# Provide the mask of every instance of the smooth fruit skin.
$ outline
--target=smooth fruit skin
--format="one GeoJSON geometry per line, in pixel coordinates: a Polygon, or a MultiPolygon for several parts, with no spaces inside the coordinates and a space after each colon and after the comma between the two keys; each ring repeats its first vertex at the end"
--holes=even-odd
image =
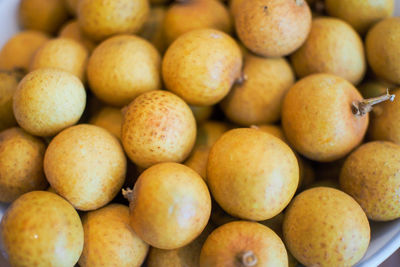
{"type": "Polygon", "coordinates": [[[389,101],[382,103],[374,108],[371,114],[371,122],[368,131],[368,135],[369,139],[374,140],[381,140],[390,141],[400,145],[400,101],[398,97],[400,96],[400,90],[396,90],[390,93],[396,94],[396,98],[393,102],[389,101]]]}
{"type": "Polygon", "coordinates": [[[188,106],[182,99],[167,91],[155,90],[143,94],[138,97],[127,107],[122,124],[122,141],[125,151],[131,160],[137,165],[143,168],[147,168],[157,163],[164,162],[181,162],[186,159],[192,149],[196,139],[196,123],[193,114],[188,106]]]}
{"type": "Polygon", "coordinates": [[[226,116],[232,121],[237,124],[245,126],[249,126],[253,124],[274,123],[280,119],[282,102],[285,94],[295,82],[295,78],[293,70],[285,58],[264,58],[248,54],[244,58],[244,65],[243,72],[244,81],[240,83],[236,83],[227,96],[221,103],[221,107],[226,116]]]}
{"type": "Polygon", "coordinates": [[[77,17],[80,26],[84,33],[90,38],[95,41],[101,41],[113,35],[120,34],[133,34],[138,32],[144,24],[149,12],[150,7],[149,6],[148,0],[80,0],[78,7],[77,17]]]}
{"type": "Polygon", "coordinates": [[[350,83],[342,78],[329,74],[314,74],[300,80],[291,88],[285,97],[282,110],[282,125],[286,136],[289,142],[297,152],[312,160],[325,162],[328,161],[333,161],[346,155],[354,148],[361,143],[367,129],[369,118],[367,113],[365,116],[357,116],[352,113],[352,103],[355,101],[361,101],[362,97],[355,87],[350,83]]]}
{"type": "Polygon", "coordinates": [[[174,249],[182,247],[188,244],[198,237],[206,226],[210,217],[211,207],[211,198],[207,186],[201,177],[193,170],[181,164],[175,163],[160,163],[149,168],[142,173],[136,183],[133,190],[133,195],[130,204],[130,224],[139,237],[152,246],[161,249],[174,249]]]}
{"type": "Polygon", "coordinates": [[[388,18],[378,23],[368,32],[365,43],[368,62],[375,74],[379,77],[391,83],[400,84],[400,52],[399,48],[400,36],[400,18],[396,17],[392,18],[388,18]]]}
{"type": "Polygon", "coordinates": [[[119,107],[127,105],[135,98],[142,93],[147,91],[161,89],[161,78],[160,74],[161,62],[160,55],[154,46],[149,42],[143,38],[132,35],[119,35],[110,38],[100,44],[93,52],[89,60],[87,68],[87,73],[89,85],[93,92],[99,99],[108,104],[119,107]]]}
{"type": "Polygon", "coordinates": [[[17,73],[4,71],[0,71],[0,93],[1,97],[0,104],[0,131],[10,128],[18,124],[17,123],[13,113],[13,109],[12,105],[14,92],[16,91],[19,81],[20,77],[17,73]]]}
{"type": "Polygon", "coordinates": [[[43,159],[45,151],[45,143],[40,139],[32,136],[21,129],[14,127],[0,132],[0,202],[12,202],[21,195],[27,192],[35,190],[44,190],[48,185],[43,172],[43,159]]]}
{"type": "Polygon", "coordinates": [[[163,29],[166,42],[169,45],[181,35],[192,30],[203,28],[213,28],[227,33],[231,33],[233,28],[230,15],[224,4],[216,0],[194,0],[181,3],[177,2],[173,4],[167,9],[163,25],[163,29]]]}
{"type": "Polygon", "coordinates": [[[239,77],[242,66],[242,55],[239,47],[233,38],[226,34],[218,30],[210,29],[199,29],[188,32],[179,37],[167,50],[162,63],[162,74],[166,88],[181,97],[190,105],[208,106],[216,103],[226,96],[237,78],[239,77]]]}
{"type": "Polygon", "coordinates": [[[281,239],[269,228],[256,222],[240,221],[235,221],[223,225],[214,230],[207,239],[202,249],[200,256],[200,267],[231,267],[242,266],[238,260],[239,255],[247,251],[252,251],[257,258],[257,264],[254,266],[265,266],[284,267],[288,266],[288,256],[284,245],[281,239]]]}
{"type": "Polygon", "coordinates": [[[77,262],[82,251],[84,239],[82,224],[78,214],[74,208],[64,199],[56,194],[44,191],[33,191],[23,195],[14,202],[8,209],[0,224],[1,237],[8,261],[13,266],[30,266],[45,267],[49,266],[66,267],[74,266],[77,262]]]}
{"type": "Polygon", "coordinates": [[[324,2],[327,13],[331,16],[340,18],[347,22],[356,30],[361,34],[365,34],[371,26],[383,19],[387,18],[392,16],[394,9],[394,0],[327,0],[324,2]]]}
{"type": "Polygon", "coordinates": [[[123,116],[122,112],[120,109],[106,106],[98,110],[98,112],[90,119],[89,123],[97,126],[102,127],[107,130],[115,136],[120,140],[121,140],[121,131],[123,116]]]}
{"type": "Polygon", "coordinates": [[[96,46],[96,43],[91,40],[82,32],[76,19],[74,19],[64,24],[59,33],[59,37],[68,38],[76,41],[83,45],[87,50],[90,54],[93,51],[96,46]]]}
{"type": "Polygon", "coordinates": [[[45,43],[36,53],[31,63],[30,67],[30,71],[42,68],[53,68],[63,70],[70,73],[76,75],[83,83],[85,80],[85,76],[86,66],[88,58],[88,52],[84,46],[77,42],[77,41],[65,38],[56,38],[45,43]]]}
{"type": "Polygon", "coordinates": [[[313,19],[310,33],[304,44],[295,52],[291,56],[291,61],[297,76],[301,78],[314,73],[330,73],[341,77],[349,81],[354,84],[358,84],[363,79],[366,69],[366,61],[364,51],[363,43],[360,37],[354,29],[348,24],[340,19],[325,17],[313,19]]]}
{"type": "Polygon", "coordinates": [[[213,197],[224,210],[231,215],[239,218],[259,221],[271,218],[279,213],[287,206],[297,189],[299,178],[299,169],[297,160],[291,149],[282,141],[274,136],[255,129],[240,128],[226,132],[213,146],[210,152],[207,167],[207,182],[213,197]]]}
{"type": "Polygon", "coordinates": [[[302,0],[298,1],[290,0],[255,0],[251,1],[243,1],[237,8],[241,12],[234,12],[234,18],[237,33],[240,39],[247,48],[256,54],[267,57],[279,57],[288,55],[300,47],[306,39],[309,33],[311,25],[311,12],[306,2],[302,0]]]}
{"type": "Polygon", "coordinates": [[[46,151],[44,161],[44,169],[47,179],[56,192],[65,198],[77,209],[86,211],[100,208],[110,202],[117,194],[124,183],[126,171],[126,159],[121,145],[116,137],[103,128],[92,125],[84,124],[79,124],[63,131],[52,139],[46,151]]]}
{"type": "Polygon", "coordinates": [[[46,34],[38,31],[26,30],[27,31],[22,31],[16,34],[9,39],[1,49],[0,54],[0,69],[5,70],[21,69],[28,70],[31,61],[33,57],[36,52],[49,38],[46,34]]]}
{"type": "Polygon", "coordinates": [[[368,247],[370,239],[370,228],[368,220],[362,209],[356,201],[345,193],[336,189],[324,187],[318,187],[304,191],[295,197],[286,212],[283,224],[283,231],[285,243],[290,251],[299,262],[307,266],[351,266],[358,262],[364,255],[368,247]]]}
{"type": "Polygon", "coordinates": [[[42,136],[53,136],[65,128],[75,124],[80,118],[84,110],[86,103],[86,91],[81,81],[74,75],[58,69],[43,68],[31,72],[23,78],[14,94],[13,101],[13,109],[15,117],[19,125],[25,130],[33,135],[42,136]]]}
{"type": "Polygon", "coordinates": [[[143,262],[148,252],[149,246],[136,235],[129,225],[129,207],[119,204],[111,204],[107,206],[94,211],[90,211],[83,216],[82,221],[84,233],[84,245],[82,254],[79,260],[79,266],[84,267],[110,266],[121,267],[139,267],[143,262]]]}
{"type": "Polygon", "coordinates": [[[399,174],[400,164],[400,146],[390,142],[375,141],[367,143],[361,146],[351,154],[346,160],[340,174],[340,183],[341,189],[352,196],[361,206],[371,220],[382,221],[389,221],[400,217],[400,208],[398,205],[398,188],[400,188],[400,178],[399,174]]]}

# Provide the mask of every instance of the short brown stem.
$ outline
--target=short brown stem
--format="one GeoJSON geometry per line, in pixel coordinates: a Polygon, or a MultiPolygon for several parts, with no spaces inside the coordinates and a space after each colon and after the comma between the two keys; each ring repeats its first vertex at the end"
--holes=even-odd
{"type": "Polygon", "coordinates": [[[256,129],[257,130],[260,128],[256,125],[251,125],[250,128],[252,129],[256,129]]]}
{"type": "Polygon", "coordinates": [[[389,94],[389,89],[387,89],[387,93],[384,95],[378,97],[367,99],[365,99],[361,101],[354,101],[352,104],[352,111],[354,115],[359,116],[363,116],[365,115],[372,110],[373,106],[380,103],[388,100],[393,101],[394,101],[395,95],[393,94],[389,94]]]}
{"type": "Polygon", "coordinates": [[[239,76],[235,82],[235,84],[240,86],[244,84],[245,80],[246,82],[248,78],[247,76],[243,71],[240,76],[239,76]]]}
{"type": "Polygon", "coordinates": [[[129,188],[125,189],[122,189],[122,194],[124,197],[126,199],[130,202],[134,201],[133,200],[133,190],[129,188]]]}
{"type": "Polygon", "coordinates": [[[258,261],[258,260],[256,256],[252,250],[249,250],[238,254],[238,259],[242,266],[245,267],[251,267],[256,265],[258,261]]]}

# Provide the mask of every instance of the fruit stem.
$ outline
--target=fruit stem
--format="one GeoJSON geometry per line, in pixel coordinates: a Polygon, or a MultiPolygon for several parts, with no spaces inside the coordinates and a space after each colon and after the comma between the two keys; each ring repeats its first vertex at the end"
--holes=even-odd
{"type": "Polygon", "coordinates": [[[248,77],[247,76],[243,71],[240,76],[239,76],[235,82],[235,84],[239,85],[239,86],[243,85],[244,82],[247,81],[248,77]]]}
{"type": "Polygon", "coordinates": [[[242,265],[242,266],[247,267],[251,267],[256,265],[258,261],[257,257],[256,256],[253,251],[249,250],[239,254],[238,256],[239,260],[242,265]]]}
{"type": "Polygon", "coordinates": [[[354,101],[352,104],[352,111],[354,115],[359,116],[363,116],[372,110],[373,106],[380,103],[388,100],[393,101],[394,101],[395,95],[393,94],[389,94],[389,90],[388,88],[386,94],[378,97],[373,98],[365,99],[361,101],[354,101]]]}
{"type": "Polygon", "coordinates": [[[129,201],[130,202],[134,201],[133,200],[133,190],[130,188],[126,188],[128,189],[122,189],[122,193],[123,197],[129,201]]]}

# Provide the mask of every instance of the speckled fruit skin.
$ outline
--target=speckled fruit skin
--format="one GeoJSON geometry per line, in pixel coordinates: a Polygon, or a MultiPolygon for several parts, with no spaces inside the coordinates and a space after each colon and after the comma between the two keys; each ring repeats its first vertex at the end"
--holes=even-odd
{"type": "Polygon", "coordinates": [[[69,128],[63,131],[52,139],[46,151],[44,161],[44,171],[49,182],[56,192],[68,200],[76,209],[83,210],[92,210],[97,209],[105,205],[113,199],[121,188],[125,180],[126,168],[126,159],[122,148],[117,138],[103,128],[92,125],[85,124],[81,124],[69,128]]]}
{"type": "Polygon", "coordinates": [[[383,19],[387,18],[392,16],[394,9],[394,0],[327,0],[324,2],[327,13],[331,16],[340,18],[347,22],[355,29],[361,34],[365,34],[371,26],[383,19]]]}
{"type": "Polygon", "coordinates": [[[96,125],[97,126],[102,127],[107,130],[114,135],[120,140],[121,138],[121,131],[123,116],[122,112],[120,109],[111,107],[104,107],[100,109],[99,109],[97,113],[90,119],[90,124],[96,125]]]}
{"type": "Polygon", "coordinates": [[[336,189],[324,187],[318,187],[304,191],[295,197],[285,214],[283,225],[283,232],[287,247],[299,262],[307,266],[351,266],[358,262],[364,255],[368,247],[370,239],[370,229],[368,220],[362,209],[356,201],[345,193],[336,189]]]}
{"type": "Polygon", "coordinates": [[[227,96],[221,103],[222,110],[230,120],[237,124],[245,126],[249,126],[253,124],[274,123],[280,119],[282,102],[285,94],[295,82],[295,78],[294,73],[286,59],[282,58],[263,58],[248,54],[245,56],[243,72],[245,79],[242,83],[235,84],[227,96]]]}
{"type": "Polygon", "coordinates": [[[93,92],[100,100],[111,105],[121,107],[130,103],[137,96],[147,91],[161,89],[161,78],[160,74],[161,62],[160,55],[154,46],[146,40],[136,36],[130,35],[120,35],[108,39],[100,44],[93,52],[89,60],[87,70],[88,81],[93,92]]]}
{"type": "Polygon", "coordinates": [[[325,162],[329,161],[333,161],[346,155],[354,148],[361,143],[367,129],[369,118],[368,114],[361,116],[353,115],[351,106],[353,101],[361,101],[362,97],[358,91],[352,84],[340,77],[329,74],[314,74],[300,80],[289,90],[284,100],[282,111],[282,125],[286,136],[289,142],[297,152],[312,160],[325,162]]]}
{"type": "Polygon", "coordinates": [[[53,68],[63,70],[77,76],[80,80],[84,82],[85,78],[85,73],[88,56],[88,52],[84,46],[77,42],[77,41],[65,38],[57,38],[51,40],[47,42],[40,48],[38,50],[32,60],[30,67],[30,71],[42,68],[53,68]]]}
{"type": "Polygon", "coordinates": [[[375,74],[379,77],[389,82],[396,84],[400,84],[400,52],[399,48],[400,36],[400,17],[394,17],[392,18],[388,18],[378,23],[368,32],[365,43],[368,62],[375,74]]]}
{"type": "Polygon", "coordinates": [[[237,7],[240,12],[235,12],[234,16],[236,31],[240,39],[247,48],[256,54],[267,57],[280,57],[290,54],[301,46],[308,36],[311,26],[311,12],[306,1],[282,0],[254,0],[252,1],[244,1],[237,7]]]}
{"type": "Polygon", "coordinates": [[[239,221],[235,221],[223,225],[214,230],[207,239],[202,249],[200,256],[200,267],[228,267],[243,266],[238,264],[238,255],[246,251],[252,251],[257,258],[257,266],[265,266],[288,267],[288,256],[284,245],[282,241],[270,228],[255,222],[239,221]]]}
{"type": "Polygon", "coordinates": [[[198,126],[196,142],[191,154],[185,162],[184,164],[189,167],[196,171],[206,181],[207,164],[209,153],[213,144],[217,141],[220,136],[224,133],[230,129],[230,127],[227,123],[216,121],[206,121],[198,126]]]}
{"type": "Polygon", "coordinates": [[[8,260],[12,266],[30,266],[45,267],[49,266],[68,267],[74,266],[77,262],[82,251],[84,239],[82,224],[78,214],[72,206],[65,200],[56,194],[44,191],[33,191],[23,195],[14,202],[8,209],[0,224],[1,237],[8,260]]]}
{"type": "Polygon", "coordinates": [[[76,41],[83,45],[87,50],[90,54],[92,52],[96,45],[93,41],[88,38],[81,30],[77,21],[77,20],[74,19],[66,23],[61,29],[59,33],[59,37],[68,38],[76,41]]]}
{"type": "Polygon", "coordinates": [[[12,105],[14,92],[16,91],[20,78],[18,74],[14,73],[15,72],[0,71],[0,94],[1,98],[0,103],[0,131],[4,130],[13,126],[17,125],[17,123],[13,113],[13,109],[12,105]]]}
{"type": "Polygon", "coordinates": [[[45,42],[49,40],[48,36],[42,32],[36,31],[26,30],[28,31],[22,31],[16,34],[9,39],[2,48],[0,52],[0,69],[5,70],[12,70],[17,68],[21,68],[25,70],[28,70],[31,61],[35,53],[45,42]]]}
{"type": "Polygon", "coordinates": [[[61,70],[44,68],[30,73],[23,78],[14,94],[13,101],[13,109],[15,117],[19,125],[25,130],[33,135],[42,136],[51,136],[56,134],[65,128],[74,124],[79,120],[84,110],[86,103],[86,94],[85,89],[81,81],[74,75],[61,70]]]}
{"type": "Polygon", "coordinates": [[[227,95],[236,79],[239,77],[242,66],[242,55],[239,47],[233,38],[226,34],[220,31],[212,29],[197,29],[189,32],[180,36],[167,50],[162,63],[162,74],[166,88],[184,99],[188,104],[195,105],[212,105],[218,102],[227,95]]]}
{"type": "Polygon", "coordinates": [[[137,236],[129,225],[129,207],[119,204],[111,204],[98,210],[88,212],[83,216],[82,221],[84,232],[84,245],[82,254],[79,260],[79,266],[84,267],[110,266],[121,267],[139,267],[143,262],[148,252],[149,246],[137,236]]]}
{"type": "Polygon", "coordinates": [[[126,34],[137,33],[144,24],[149,12],[150,7],[147,0],[121,0],[117,1],[113,0],[80,0],[78,7],[77,17],[80,26],[84,33],[94,41],[101,41],[115,34],[126,34]]]}
{"type": "Polygon", "coordinates": [[[152,246],[161,249],[174,249],[179,248],[188,244],[198,237],[206,226],[210,217],[211,207],[211,198],[207,186],[203,180],[195,171],[184,165],[176,163],[160,163],[149,168],[142,173],[134,186],[132,200],[130,203],[130,224],[139,237],[152,246]]]}
{"type": "Polygon", "coordinates": [[[146,168],[157,163],[170,161],[177,162],[181,162],[186,159],[193,147],[196,137],[196,123],[193,114],[188,106],[182,99],[167,91],[157,90],[145,93],[136,98],[127,108],[122,125],[122,141],[125,151],[131,160],[137,165],[143,168],[146,168]]]}
{"type": "Polygon", "coordinates": [[[400,217],[400,208],[398,204],[398,193],[400,186],[400,146],[390,142],[375,141],[367,143],[361,146],[350,155],[346,160],[340,174],[340,185],[343,190],[354,198],[361,206],[371,220],[382,221],[392,220],[400,217]]]}
{"type": "Polygon", "coordinates": [[[381,140],[390,141],[400,145],[400,98],[399,100],[400,93],[399,89],[394,91],[390,91],[397,96],[393,102],[389,101],[382,103],[374,108],[371,114],[371,122],[368,131],[368,137],[372,140],[381,140]]]}
{"type": "Polygon", "coordinates": [[[214,0],[192,0],[194,1],[181,2],[183,3],[177,2],[171,5],[167,10],[164,21],[163,28],[167,44],[171,44],[175,40],[181,35],[192,30],[203,28],[213,28],[231,34],[233,27],[228,9],[220,1],[214,0]]]}
{"type": "Polygon", "coordinates": [[[259,221],[271,218],[279,213],[287,206],[297,189],[299,178],[299,167],[295,156],[291,149],[282,141],[274,136],[255,129],[242,128],[228,131],[218,139],[211,149],[207,166],[207,182],[213,197],[224,210],[231,215],[239,218],[259,221]]]}
{"type": "Polygon", "coordinates": [[[0,202],[12,202],[21,195],[27,192],[35,190],[44,190],[48,185],[43,172],[43,159],[45,151],[45,145],[43,141],[30,135],[21,129],[15,127],[0,132],[0,202]]]}
{"type": "Polygon", "coordinates": [[[27,29],[40,31],[45,32],[50,34],[54,34],[65,21],[68,17],[68,12],[64,0],[22,0],[20,3],[18,12],[19,21],[22,28],[27,29]]]}
{"type": "Polygon", "coordinates": [[[354,29],[349,25],[343,21],[335,18],[322,17],[313,20],[310,34],[306,41],[296,52],[291,55],[291,61],[294,69],[298,77],[302,78],[313,73],[330,73],[341,77],[349,81],[354,84],[358,84],[363,79],[366,69],[366,62],[362,40],[354,29]]]}

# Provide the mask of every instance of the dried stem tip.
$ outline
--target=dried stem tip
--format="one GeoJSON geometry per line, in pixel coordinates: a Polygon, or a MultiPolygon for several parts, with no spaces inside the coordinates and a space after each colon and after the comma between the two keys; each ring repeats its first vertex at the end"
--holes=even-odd
{"type": "Polygon", "coordinates": [[[245,73],[241,73],[241,75],[236,79],[235,84],[239,85],[239,86],[243,84],[248,78],[246,74],[245,73]]]}
{"type": "Polygon", "coordinates": [[[378,97],[367,99],[365,99],[361,101],[356,101],[352,103],[352,111],[354,115],[359,116],[363,116],[372,110],[372,107],[375,105],[388,100],[393,101],[394,101],[395,95],[391,94],[389,94],[389,89],[387,89],[387,93],[384,95],[378,97]]]}
{"type": "Polygon", "coordinates": [[[256,265],[258,261],[257,257],[256,256],[253,252],[254,251],[249,250],[239,254],[238,256],[239,262],[240,262],[242,266],[247,267],[251,267],[256,265]]]}
{"type": "Polygon", "coordinates": [[[122,194],[126,200],[127,199],[130,203],[133,199],[133,190],[129,188],[125,189],[122,189],[122,194]]]}

